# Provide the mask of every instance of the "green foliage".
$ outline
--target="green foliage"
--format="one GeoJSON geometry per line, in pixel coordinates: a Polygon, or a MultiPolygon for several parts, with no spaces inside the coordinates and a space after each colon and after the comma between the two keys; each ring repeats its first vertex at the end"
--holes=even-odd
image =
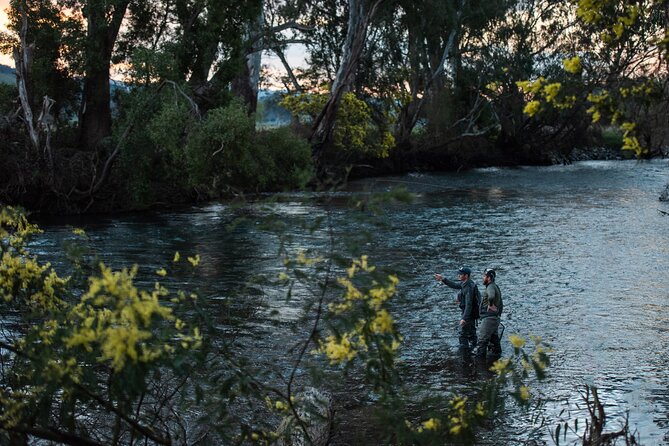
{"type": "Polygon", "coordinates": [[[258,174],[266,188],[270,190],[279,190],[302,189],[313,179],[314,173],[311,152],[311,147],[307,140],[297,135],[288,127],[260,131],[256,135],[256,150],[263,160],[264,167],[258,174]]]}
{"type": "Polygon", "coordinates": [[[163,52],[142,47],[135,49],[131,56],[130,60],[131,68],[128,73],[135,84],[148,84],[152,82],[158,82],[165,79],[174,79],[178,78],[178,68],[175,63],[174,59],[169,52],[163,52]]]}
{"type": "Polygon", "coordinates": [[[159,152],[165,152],[169,160],[178,164],[185,161],[183,146],[187,143],[186,138],[189,129],[193,128],[197,124],[192,112],[188,105],[182,101],[167,101],[162,102],[161,107],[153,117],[148,121],[147,128],[148,136],[159,152]]]}
{"type": "Polygon", "coordinates": [[[232,102],[228,106],[210,110],[202,119],[177,85],[167,85],[160,91],[149,89],[137,91],[122,97],[124,108],[130,114],[124,119],[135,124],[122,153],[119,172],[128,188],[130,197],[140,205],[162,199],[167,189],[175,200],[179,196],[186,196],[195,188],[203,195],[214,197],[232,189],[248,191],[303,188],[313,175],[310,145],[287,128],[256,132],[253,117],[248,115],[244,106],[238,102],[232,102]]]}
{"type": "Polygon", "coordinates": [[[620,149],[623,144],[623,135],[621,131],[617,128],[613,127],[606,127],[601,130],[602,143],[604,147],[612,149],[620,149]]]}
{"type": "MultiPolygon", "coordinates": [[[[372,118],[372,109],[366,102],[360,99],[353,93],[349,92],[343,95],[337,114],[336,122],[333,133],[333,144],[335,148],[345,153],[361,155],[371,155],[379,157],[386,157],[395,144],[394,136],[387,130],[387,125],[378,125],[372,118]]],[[[298,121],[304,124],[312,124],[325,105],[329,96],[325,94],[309,93],[308,94],[288,95],[282,98],[281,105],[292,113],[298,121]]]]}
{"type": "MultiPolygon", "coordinates": [[[[202,338],[198,328],[183,322],[184,316],[193,321],[195,296],[182,291],[172,292],[158,283],[147,289],[138,288],[135,283],[136,267],[115,272],[101,264],[86,282],[77,283],[73,275],[62,279],[48,263],[43,263],[25,248],[27,241],[39,231],[14,209],[3,207],[0,211],[0,312],[4,321],[11,314],[21,315],[19,323],[11,330],[4,329],[0,343],[3,367],[0,373],[0,430],[20,432],[41,424],[70,430],[70,434],[82,441],[87,437],[86,431],[95,425],[111,427],[117,421],[124,420],[137,437],[160,443],[164,437],[132,411],[132,403],[146,399],[149,407],[160,399],[163,404],[174,403],[155,392],[151,384],[159,375],[187,376],[190,372],[185,364],[195,365],[199,362],[202,338]],[[86,406],[87,419],[80,419],[77,408],[86,406]]],[[[86,234],[80,230],[75,230],[73,236],[86,243],[86,234]]],[[[113,429],[97,433],[111,442],[113,429]]],[[[82,264],[73,266],[78,271],[82,264]]]]}
{"type": "Polygon", "coordinates": [[[261,160],[256,157],[253,150],[254,120],[247,115],[244,105],[239,102],[234,102],[227,106],[210,110],[201,124],[195,128],[190,136],[186,149],[186,153],[192,184],[206,185],[215,189],[220,185],[227,184],[237,186],[253,184],[255,175],[262,169],[261,160]]]}
{"type": "MultiPolygon", "coordinates": [[[[174,104],[174,96],[162,98],[154,89],[139,89],[119,94],[118,99],[122,112],[115,129],[115,139],[119,139],[130,125],[133,130],[127,135],[115,168],[115,177],[122,181],[121,186],[124,190],[130,208],[142,208],[160,200],[159,184],[174,184],[183,167],[177,169],[175,164],[170,163],[172,152],[164,150],[157,146],[151,137],[151,128],[156,133],[161,126],[156,122],[156,116],[161,116],[161,112],[163,101],[168,109],[174,104]]],[[[182,124],[169,129],[173,132],[182,128],[182,124]]]]}
{"type": "Polygon", "coordinates": [[[18,94],[17,89],[15,85],[0,83],[0,115],[6,115],[14,111],[17,106],[16,101],[17,103],[18,94]]]}
{"type": "Polygon", "coordinates": [[[363,361],[367,380],[379,391],[395,382],[393,362],[402,338],[396,330],[395,323],[388,310],[389,301],[395,294],[399,280],[395,275],[377,272],[375,267],[369,264],[367,256],[363,256],[359,259],[354,260],[347,270],[346,276],[338,278],[338,284],[341,288],[342,298],[329,304],[329,316],[327,320],[331,333],[320,341],[319,353],[325,354],[332,364],[351,363],[354,359],[363,361]]]}
{"type": "Polygon", "coordinates": [[[254,117],[247,115],[245,106],[239,102],[234,101],[226,107],[210,110],[203,122],[192,130],[185,151],[193,185],[205,185],[215,190],[227,186],[256,190],[295,188],[303,186],[311,177],[310,149],[306,141],[297,137],[288,129],[279,129],[256,133],[255,128],[254,117]]]}
{"type": "MultiPolygon", "coordinates": [[[[665,94],[659,86],[656,61],[664,57],[666,50],[661,44],[666,34],[664,20],[659,19],[667,2],[651,2],[641,5],[635,5],[609,0],[579,0],[573,7],[579,22],[574,33],[580,37],[578,54],[563,61],[564,71],[575,77],[574,87],[584,99],[593,123],[601,122],[606,125],[619,126],[622,134],[622,148],[634,153],[638,157],[645,156],[659,147],[645,147],[639,140],[650,142],[653,138],[645,131],[651,131],[647,123],[649,115],[658,111],[649,111],[651,103],[661,103],[665,94]],[[614,59],[610,54],[618,54],[614,59]]],[[[524,111],[532,117],[549,105],[570,109],[577,103],[561,93],[559,88],[554,88],[555,94],[549,94],[546,88],[560,84],[540,78],[529,85],[533,94],[524,111]],[[546,84],[537,86],[539,80],[546,84]]],[[[560,75],[552,72],[551,77],[555,78],[560,75]]]]}
{"type": "MultiPolygon", "coordinates": [[[[79,86],[73,76],[76,72],[78,65],[77,59],[83,33],[81,26],[73,15],[61,14],[61,7],[52,2],[44,0],[37,0],[29,2],[23,2],[28,21],[27,42],[34,46],[33,56],[28,87],[34,104],[41,104],[43,96],[47,95],[55,101],[52,112],[57,120],[60,116],[60,110],[66,115],[71,115],[76,107],[74,103],[79,86]]],[[[4,34],[0,40],[0,52],[10,56],[18,43],[17,37],[20,27],[20,20],[16,1],[12,1],[8,12],[10,33],[4,34]]]]}
{"type": "Polygon", "coordinates": [[[295,118],[301,123],[307,125],[312,124],[326,104],[328,97],[326,94],[308,93],[307,94],[285,95],[280,102],[280,105],[290,111],[295,118]]]}

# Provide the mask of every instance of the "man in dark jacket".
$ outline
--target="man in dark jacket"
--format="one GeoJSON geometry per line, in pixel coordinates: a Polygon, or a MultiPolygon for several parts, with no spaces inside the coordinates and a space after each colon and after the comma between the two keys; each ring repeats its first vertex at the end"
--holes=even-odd
{"type": "Polygon", "coordinates": [[[497,333],[500,322],[500,318],[503,308],[503,304],[501,292],[495,281],[496,273],[494,269],[486,269],[483,276],[483,283],[485,287],[480,304],[479,311],[481,321],[480,323],[479,338],[476,350],[476,357],[485,358],[487,353],[489,343],[492,344],[492,351],[497,356],[501,354],[501,346],[499,337],[497,333]]]}
{"type": "Polygon", "coordinates": [[[459,290],[456,301],[459,305],[461,312],[459,339],[460,348],[469,351],[475,348],[477,344],[476,325],[476,318],[475,297],[478,293],[476,284],[470,279],[471,273],[471,269],[467,267],[461,267],[458,271],[458,282],[451,281],[445,278],[440,274],[435,274],[435,279],[443,283],[451,288],[459,290]]]}

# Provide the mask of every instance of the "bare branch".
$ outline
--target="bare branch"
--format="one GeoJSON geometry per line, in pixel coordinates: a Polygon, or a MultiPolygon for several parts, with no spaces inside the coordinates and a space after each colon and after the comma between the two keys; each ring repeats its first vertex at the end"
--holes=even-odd
{"type": "Polygon", "coordinates": [[[314,27],[304,25],[294,21],[290,21],[292,22],[287,22],[283,24],[279,25],[273,27],[268,30],[268,34],[275,34],[279,33],[288,29],[294,29],[306,32],[314,30],[314,27]]]}
{"type": "Polygon", "coordinates": [[[302,92],[303,90],[296,77],[285,56],[282,50],[276,48],[275,52],[281,61],[287,74],[293,85],[293,86],[297,92],[302,92]]]}

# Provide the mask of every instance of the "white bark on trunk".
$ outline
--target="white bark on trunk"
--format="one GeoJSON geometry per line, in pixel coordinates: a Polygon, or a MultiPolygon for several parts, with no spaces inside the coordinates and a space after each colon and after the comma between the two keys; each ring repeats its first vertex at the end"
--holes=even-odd
{"type": "Polygon", "coordinates": [[[21,22],[20,39],[19,47],[14,49],[13,56],[15,61],[17,86],[26,126],[33,149],[37,151],[40,147],[39,134],[34,121],[34,116],[30,100],[30,96],[28,90],[28,81],[32,64],[34,45],[28,45],[26,41],[27,29],[27,19],[25,11],[20,5],[21,22]]]}
{"type": "Polygon", "coordinates": [[[349,0],[349,16],[347,32],[342,54],[342,59],[332,86],[330,96],[324,108],[315,121],[310,141],[318,148],[327,145],[331,137],[340,103],[344,93],[350,91],[357,69],[359,59],[364,47],[370,22],[382,0],[374,0],[368,5],[368,0],[349,0]]]}

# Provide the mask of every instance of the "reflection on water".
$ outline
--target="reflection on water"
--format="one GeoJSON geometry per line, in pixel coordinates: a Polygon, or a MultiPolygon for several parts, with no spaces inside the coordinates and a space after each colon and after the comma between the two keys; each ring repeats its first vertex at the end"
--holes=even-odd
{"type": "MultiPolygon", "coordinates": [[[[290,300],[252,280],[259,273],[274,275],[280,271],[279,239],[265,227],[264,218],[272,212],[291,235],[287,248],[327,248],[329,234],[323,230],[312,232],[300,226],[301,218],[310,221],[330,215],[335,241],[366,228],[376,234],[364,243],[363,249],[375,263],[396,269],[403,278],[395,310],[405,339],[400,366],[406,382],[420,383],[432,393],[473,392],[477,381],[488,377],[486,370],[463,367],[456,352],[458,315],[451,291],[432,280],[434,271],[453,276],[458,265],[471,265],[476,281],[485,267],[496,267],[505,302],[506,334],[539,335],[555,348],[549,378],[538,387],[546,399],[545,416],[557,415],[570,401],[573,416],[585,416],[575,408],[581,386],[591,382],[598,386],[613,430],[629,409],[631,425],[639,431],[643,444],[669,444],[669,372],[669,314],[666,310],[669,296],[669,218],[657,211],[669,208],[656,199],[667,178],[666,161],[633,162],[586,162],[568,166],[508,169],[483,169],[457,174],[416,174],[355,182],[328,204],[305,204],[294,200],[268,207],[258,205],[235,208],[217,203],[180,212],[105,218],[90,218],[68,223],[85,228],[107,264],[117,267],[139,262],[148,272],[170,262],[175,250],[185,255],[200,254],[203,264],[197,275],[177,285],[195,285],[210,299],[213,313],[220,312],[222,327],[236,316],[245,319],[244,345],[259,362],[273,363],[280,369],[291,361],[282,354],[299,340],[282,326],[294,323],[302,334],[310,328],[301,324],[301,298],[309,291],[297,289],[290,300]],[[400,185],[417,194],[413,204],[388,206],[384,211],[385,230],[379,231],[356,220],[344,204],[353,194],[389,190],[400,185]],[[230,224],[242,215],[244,222],[231,228],[230,224]]],[[[534,433],[534,416],[509,406],[503,419],[481,437],[482,443],[513,444],[533,438],[549,440],[547,426],[534,433]]],[[[70,236],[66,226],[59,222],[47,224],[45,238],[35,248],[57,264],[62,241],[70,236]]],[[[343,425],[336,442],[355,441],[358,427],[343,425]]],[[[348,401],[349,421],[364,418],[364,404],[348,401]]]]}

